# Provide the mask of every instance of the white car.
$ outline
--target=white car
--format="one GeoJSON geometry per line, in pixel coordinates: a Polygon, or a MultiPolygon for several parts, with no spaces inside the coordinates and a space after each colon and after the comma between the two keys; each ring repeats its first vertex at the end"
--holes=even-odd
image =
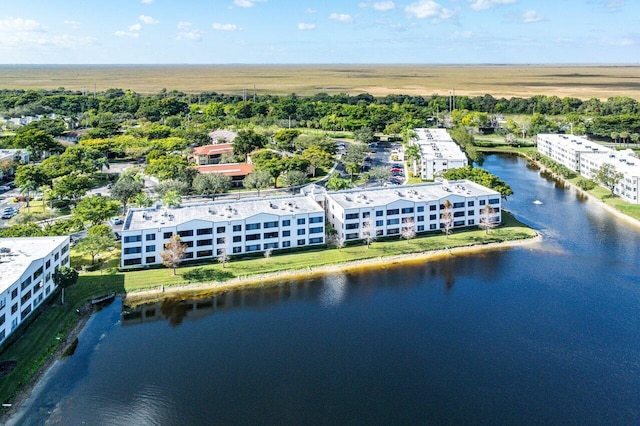
{"type": "Polygon", "coordinates": [[[6,191],[10,190],[10,187],[5,185],[0,185],[0,191],[6,191]]]}

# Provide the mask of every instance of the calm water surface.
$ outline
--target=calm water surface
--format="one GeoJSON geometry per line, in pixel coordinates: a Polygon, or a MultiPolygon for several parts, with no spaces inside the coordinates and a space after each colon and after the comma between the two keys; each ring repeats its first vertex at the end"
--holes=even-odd
{"type": "Polygon", "coordinates": [[[545,240],[539,245],[353,274],[336,274],[321,279],[290,283],[265,291],[239,292],[186,304],[169,301],[123,312],[120,300],[95,315],[80,336],[80,342],[74,355],[58,363],[40,384],[15,424],[201,425],[216,424],[440,424],[461,423],[486,424],[640,424],[640,232],[531,169],[519,158],[490,156],[483,166],[510,183],[516,194],[504,204],[519,218],[541,231],[545,240]]]}

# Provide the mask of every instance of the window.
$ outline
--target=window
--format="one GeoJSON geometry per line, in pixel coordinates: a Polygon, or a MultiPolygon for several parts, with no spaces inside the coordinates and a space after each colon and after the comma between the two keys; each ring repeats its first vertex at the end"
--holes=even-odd
{"type": "Polygon", "coordinates": [[[474,206],[474,201],[468,201],[467,204],[468,207],[470,207],[474,206]]]}
{"type": "Polygon", "coordinates": [[[429,208],[430,211],[435,211],[436,209],[436,205],[430,205],[429,208]]]}
{"type": "Polygon", "coordinates": [[[212,239],[205,239],[201,240],[198,240],[196,244],[199,247],[203,246],[207,246],[212,245],[212,239]]]}
{"type": "Polygon", "coordinates": [[[216,240],[216,244],[224,244],[225,242],[225,237],[217,237],[216,240]]]}
{"type": "Polygon", "coordinates": [[[124,249],[124,253],[125,255],[130,254],[134,254],[141,253],[142,249],[141,247],[127,247],[125,248],[124,249]]]}
{"type": "Polygon", "coordinates": [[[287,226],[290,226],[290,220],[284,220],[282,221],[282,225],[283,227],[287,226]]]}
{"type": "Polygon", "coordinates": [[[319,244],[323,243],[323,237],[318,237],[316,238],[310,238],[309,240],[309,244],[319,244]]]}
{"type": "Polygon", "coordinates": [[[430,224],[430,230],[435,230],[436,228],[436,224],[430,224]]]}
{"type": "Polygon", "coordinates": [[[357,219],[359,218],[359,213],[348,213],[350,214],[346,214],[345,218],[346,220],[357,219]]]}
{"type": "Polygon", "coordinates": [[[147,256],[145,260],[146,265],[147,264],[150,264],[155,263],[156,258],[154,257],[156,256],[147,256]]]}
{"type": "Polygon", "coordinates": [[[345,225],[345,229],[349,230],[352,229],[358,229],[359,227],[359,223],[350,223],[345,225]]]}
{"type": "Polygon", "coordinates": [[[468,225],[474,225],[475,223],[474,219],[470,219],[469,221],[468,219],[468,225]]]}
{"type": "Polygon", "coordinates": [[[1,299],[0,300],[0,309],[3,309],[6,305],[5,299],[3,298],[1,299]]]}
{"type": "Polygon", "coordinates": [[[23,305],[30,299],[32,294],[30,289],[29,291],[24,294],[21,298],[21,305],[23,305]]]}
{"type": "Polygon", "coordinates": [[[388,216],[391,215],[398,215],[399,213],[399,209],[388,209],[387,212],[386,212],[388,216]]]}
{"type": "Polygon", "coordinates": [[[395,225],[399,224],[400,220],[397,218],[395,219],[388,219],[387,221],[387,225],[395,225]]]}
{"type": "Polygon", "coordinates": [[[453,208],[459,208],[464,207],[464,202],[457,202],[453,203],[453,208]]]}
{"type": "Polygon", "coordinates": [[[323,217],[321,216],[317,217],[313,217],[309,219],[309,223],[322,223],[323,221],[323,217]]]}
{"type": "MultiPolygon", "coordinates": [[[[31,277],[26,278],[21,284],[21,290],[25,290],[31,283],[32,281],[31,277]]],[[[17,290],[18,289],[14,290],[17,291],[17,290]]]]}
{"type": "Polygon", "coordinates": [[[362,216],[364,220],[365,219],[370,218],[370,212],[363,212],[362,216]]]}
{"type": "Polygon", "coordinates": [[[414,212],[414,208],[412,207],[408,207],[406,208],[402,208],[402,213],[405,214],[413,213],[414,212]]]}
{"type": "Polygon", "coordinates": [[[59,257],[59,253],[55,253],[54,257],[54,261],[58,261],[59,257]]]}
{"type": "Polygon", "coordinates": [[[282,232],[282,236],[285,237],[289,237],[291,233],[290,230],[286,230],[282,232]]]}
{"type": "Polygon", "coordinates": [[[66,253],[69,249],[69,245],[65,245],[61,250],[61,255],[66,253]]]}
{"type": "Polygon", "coordinates": [[[472,216],[475,215],[475,211],[473,210],[468,210],[467,213],[468,216],[472,216]]]}
{"type": "Polygon", "coordinates": [[[234,244],[236,242],[241,242],[242,240],[242,236],[233,236],[233,240],[234,244]]]}
{"type": "Polygon", "coordinates": [[[479,204],[480,206],[484,206],[486,204],[486,200],[479,200],[479,204]]]}
{"type": "Polygon", "coordinates": [[[233,229],[232,227],[233,232],[241,232],[242,230],[242,225],[233,225],[233,229]]]}
{"type": "Polygon", "coordinates": [[[145,246],[145,252],[149,253],[154,252],[156,251],[156,247],[155,245],[145,246]]]}
{"type": "Polygon", "coordinates": [[[436,220],[437,216],[436,214],[431,214],[430,216],[430,220],[436,220]]]}
{"type": "Polygon", "coordinates": [[[183,231],[178,231],[178,235],[182,238],[183,237],[190,237],[194,235],[193,230],[181,230],[183,231]]]}
{"type": "Polygon", "coordinates": [[[250,252],[259,251],[260,249],[260,245],[258,244],[256,245],[247,245],[245,249],[246,252],[250,252]]]}
{"type": "Polygon", "coordinates": [[[387,230],[387,235],[395,235],[400,233],[400,232],[399,228],[392,228],[387,230]]]}
{"type": "Polygon", "coordinates": [[[417,212],[424,212],[424,206],[418,206],[417,208],[417,212]]]}
{"type": "Polygon", "coordinates": [[[384,213],[383,211],[376,211],[376,217],[381,217],[385,214],[384,213]]]}
{"type": "Polygon", "coordinates": [[[32,308],[30,303],[21,313],[21,320],[22,320],[27,316],[28,316],[32,308]]]}
{"type": "Polygon", "coordinates": [[[455,226],[462,226],[466,223],[465,222],[464,220],[460,221],[454,221],[453,224],[455,226]]]}
{"type": "Polygon", "coordinates": [[[194,253],[192,252],[186,252],[184,256],[184,259],[192,259],[194,257],[194,253]]]}
{"type": "Polygon", "coordinates": [[[464,217],[465,215],[465,211],[457,211],[459,212],[454,212],[453,217],[464,217]]]}
{"type": "Polygon", "coordinates": [[[263,247],[264,250],[275,249],[277,249],[279,245],[278,244],[277,242],[272,242],[274,243],[265,243],[263,247]]]}
{"type": "Polygon", "coordinates": [[[424,230],[424,225],[418,225],[417,228],[417,232],[423,232],[424,230]]]}
{"type": "Polygon", "coordinates": [[[11,309],[11,313],[12,315],[16,313],[18,309],[18,304],[16,303],[12,305],[11,309]]]}
{"type": "Polygon", "coordinates": [[[300,246],[305,245],[306,241],[305,239],[298,239],[297,241],[297,245],[300,246]]]}
{"type": "Polygon", "coordinates": [[[264,233],[263,235],[263,239],[265,239],[278,238],[279,234],[278,232],[271,232],[267,233],[264,233]]]}
{"type": "Polygon", "coordinates": [[[155,241],[156,237],[156,235],[154,234],[147,234],[145,237],[146,241],[155,241]]]}
{"type": "Polygon", "coordinates": [[[306,219],[305,218],[301,218],[297,219],[297,225],[302,225],[306,224],[306,219]]]}
{"type": "Polygon", "coordinates": [[[138,242],[142,241],[142,236],[140,235],[132,235],[128,236],[125,236],[123,240],[124,240],[124,243],[131,243],[138,242]]]}
{"type": "Polygon", "coordinates": [[[286,248],[291,246],[291,242],[289,241],[284,241],[282,244],[283,248],[286,248]]]}
{"type": "MultiPolygon", "coordinates": [[[[213,251],[211,250],[202,250],[196,252],[196,257],[208,257],[213,255],[213,251]]],[[[220,250],[224,250],[222,249],[217,249],[220,250]]]]}
{"type": "Polygon", "coordinates": [[[49,269],[51,265],[51,260],[47,260],[46,264],[45,265],[46,269],[49,269]]]}
{"type": "Polygon", "coordinates": [[[246,226],[246,230],[248,231],[251,230],[255,230],[260,229],[261,225],[260,223],[255,223],[251,224],[247,224],[246,226]]]}
{"type": "Polygon", "coordinates": [[[377,220],[375,225],[377,226],[375,227],[379,227],[384,226],[384,221],[382,220],[377,220]]]}
{"type": "Polygon", "coordinates": [[[260,234],[249,234],[245,236],[245,240],[248,241],[250,241],[259,240],[261,236],[260,234]]]}
{"type": "Polygon", "coordinates": [[[304,229],[298,229],[297,231],[297,235],[304,235],[306,234],[306,230],[304,229]]]}
{"type": "Polygon", "coordinates": [[[235,247],[233,247],[232,251],[234,254],[241,253],[242,249],[241,247],[237,246],[235,247]]]}
{"type": "Polygon", "coordinates": [[[489,199],[489,204],[499,204],[500,201],[499,198],[492,198],[494,199],[489,199]]]}
{"type": "Polygon", "coordinates": [[[309,229],[309,234],[314,234],[321,233],[323,232],[323,228],[321,227],[313,227],[309,229]]]}
{"type": "Polygon", "coordinates": [[[353,239],[357,239],[358,237],[358,233],[349,233],[345,234],[345,239],[348,240],[353,239]]]}
{"type": "Polygon", "coordinates": [[[0,325],[3,325],[5,323],[6,319],[5,313],[4,315],[3,313],[0,317],[0,325]]]}
{"type": "Polygon", "coordinates": [[[172,232],[164,232],[163,237],[163,239],[168,239],[172,238],[173,234],[172,232]]]}
{"type": "Polygon", "coordinates": [[[274,228],[278,227],[278,221],[269,221],[271,222],[266,222],[263,224],[263,228],[265,229],[274,228]]]}
{"type": "Polygon", "coordinates": [[[423,222],[424,220],[424,216],[418,216],[417,219],[418,222],[423,222]]]}
{"type": "Polygon", "coordinates": [[[200,228],[202,229],[197,229],[196,234],[199,235],[209,235],[213,233],[213,229],[211,228],[200,228]]]}
{"type": "Polygon", "coordinates": [[[216,228],[216,233],[225,233],[226,231],[226,227],[222,226],[216,228]]]}

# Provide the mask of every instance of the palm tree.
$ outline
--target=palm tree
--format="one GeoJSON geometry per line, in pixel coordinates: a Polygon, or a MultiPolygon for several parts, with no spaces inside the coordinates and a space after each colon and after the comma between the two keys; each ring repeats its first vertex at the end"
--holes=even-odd
{"type": "Polygon", "coordinates": [[[617,144],[618,140],[619,134],[618,132],[612,132],[611,134],[611,138],[614,142],[615,143],[617,144]]]}
{"type": "Polygon", "coordinates": [[[31,180],[26,180],[20,187],[19,189],[22,194],[26,194],[26,205],[28,212],[30,208],[30,193],[36,191],[38,187],[35,181],[31,180]]]}

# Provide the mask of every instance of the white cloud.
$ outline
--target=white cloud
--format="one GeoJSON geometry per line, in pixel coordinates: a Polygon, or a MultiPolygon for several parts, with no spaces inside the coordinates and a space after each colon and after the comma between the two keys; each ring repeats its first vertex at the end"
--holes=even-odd
{"type": "Polygon", "coordinates": [[[152,4],[153,2],[153,0],[141,0],[141,3],[146,4],[152,4]]]}
{"type": "Polygon", "coordinates": [[[66,25],[68,25],[72,28],[75,29],[79,29],[81,25],[80,26],[80,22],[72,20],[65,20],[62,22],[66,25]]]}
{"type": "Polygon", "coordinates": [[[199,30],[195,29],[190,31],[179,32],[177,36],[176,37],[177,40],[182,40],[201,41],[202,39],[202,34],[199,30]]]}
{"type": "Polygon", "coordinates": [[[472,9],[477,10],[484,10],[489,9],[494,7],[508,4],[512,4],[516,2],[516,0],[468,0],[472,9]]]}
{"type": "Polygon", "coordinates": [[[300,30],[304,31],[307,30],[314,30],[316,27],[316,25],[311,23],[298,23],[297,27],[299,31],[300,30]]]}
{"type": "Polygon", "coordinates": [[[377,2],[373,4],[373,8],[378,11],[386,11],[393,10],[395,7],[395,3],[392,1],[385,1],[381,2],[377,2]]]}
{"type": "Polygon", "coordinates": [[[130,25],[128,28],[129,31],[132,32],[139,32],[141,29],[141,24],[139,23],[135,23],[137,24],[130,25]]]}
{"type": "Polygon", "coordinates": [[[185,30],[190,28],[192,27],[192,23],[191,22],[181,21],[177,23],[177,28],[181,30],[185,30]]]}
{"type": "Polygon", "coordinates": [[[335,20],[341,22],[347,23],[351,23],[354,19],[350,16],[352,15],[345,14],[331,13],[329,17],[329,19],[335,20]]]}
{"type": "Polygon", "coordinates": [[[123,31],[119,30],[114,33],[117,37],[126,38],[124,37],[134,38],[134,39],[139,37],[139,33],[135,32],[131,32],[123,31]]]}
{"type": "Polygon", "coordinates": [[[405,8],[405,11],[409,17],[413,17],[421,19],[430,18],[435,22],[450,19],[455,15],[454,11],[445,8],[439,4],[432,0],[419,0],[419,1],[411,4],[405,8]]]}
{"type": "Polygon", "coordinates": [[[146,24],[158,24],[159,22],[159,21],[154,19],[150,16],[142,15],[139,16],[140,21],[146,24]]]}
{"type": "Polygon", "coordinates": [[[47,29],[43,25],[38,22],[34,20],[29,19],[15,18],[8,17],[0,21],[0,32],[43,32],[47,29]]]}
{"type": "Polygon", "coordinates": [[[219,31],[237,31],[241,29],[236,25],[234,24],[227,24],[215,23],[211,25],[213,29],[219,31]]]}
{"type": "Polygon", "coordinates": [[[266,2],[266,0],[234,0],[234,4],[239,7],[245,8],[249,8],[253,7],[259,2],[266,2]]]}
{"type": "Polygon", "coordinates": [[[539,15],[538,14],[535,10],[528,10],[523,13],[523,14],[521,18],[523,23],[533,23],[543,21],[545,18],[539,15]]]}

